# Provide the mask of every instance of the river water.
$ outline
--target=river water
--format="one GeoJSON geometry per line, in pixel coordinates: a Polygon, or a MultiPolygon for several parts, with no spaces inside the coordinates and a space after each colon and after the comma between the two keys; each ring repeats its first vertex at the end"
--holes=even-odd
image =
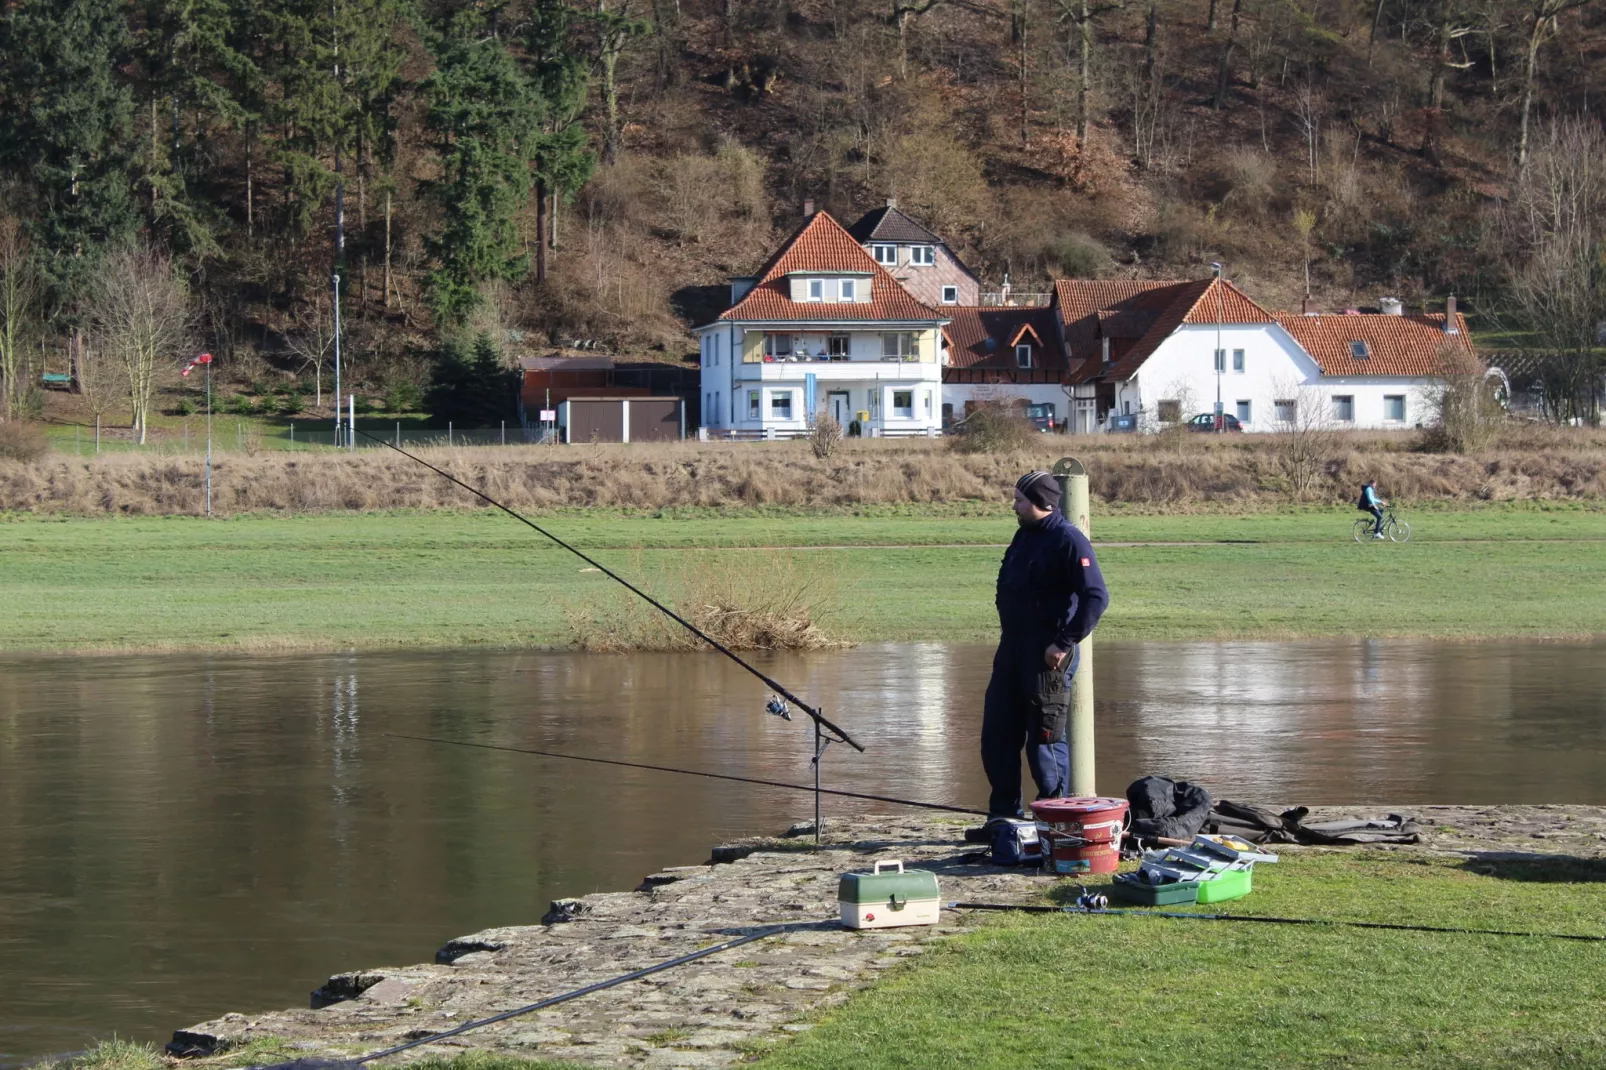
{"type": "MultiPolygon", "coordinates": [[[[812,815],[809,795],[716,781],[398,739],[388,733],[428,735],[802,782],[809,778],[809,729],[763,714],[765,688],[716,655],[609,656],[452,650],[380,655],[0,658],[0,1066],[79,1048],[110,1035],[163,1042],[173,1029],[224,1013],[298,1005],[332,971],[425,961],[445,939],[489,926],[536,922],[554,897],[628,888],[660,866],[700,862],[722,837],[773,832],[812,815]]],[[[1143,772],[1195,779],[1228,798],[1277,803],[1606,803],[1606,642],[1481,644],[1344,640],[1306,643],[1100,643],[1096,663],[1100,789],[1114,794],[1143,772]]],[[[826,757],[826,786],[977,807],[986,801],[975,748],[990,649],[883,643],[840,653],[765,657],[760,664],[860,738],[866,754],[833,745],[826,757]]],[[[886,808],[828,799],[826,815],[886,808]]]]}

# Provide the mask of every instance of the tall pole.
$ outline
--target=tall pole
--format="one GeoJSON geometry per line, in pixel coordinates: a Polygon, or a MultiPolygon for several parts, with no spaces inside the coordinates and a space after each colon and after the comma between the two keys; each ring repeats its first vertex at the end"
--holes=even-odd
{"type": "Polygon", "coordinates": [[[334,341],[334,391],[335,401],[334,446],[342,445],[341,432],[341,338],[340,315],[340,276],[337,272],[332,274],[334,341]]]}
{"type": "MultiPolygon", "coordinates": [[[[1070,791],[1073,796],[1096,796],[1095,777],[1094,683],[1093,641],[1090,635],[1079,643],[1079,664],[1071,683],[1071,704],[1068,729],[1070,754],[1070,791]]],[[[1062,487],[1060,504],[1061,514],[1091,540],[1089,485],[1085,467],[1073,458],[1066,457],[1055,463],[1054,472],[1062,487]]]]}
{"type": "Polygon", "coordinates": [[[209,518],[212,514],[212,384],[211,363],[209,358],[205,361],[206,371],[207,446],[205,470],[205,482],[206,514],[209,518]]]}
{"type": "Polygon", "coordinates": [[[1222,322],[1224,318],[1224,295],[1222,289],[1222,265],[1218,262],[1213,262],[1218,298],[1218,312],[1215,353],[1214,358],[1216,381],[1215,428],[1218,433],[1224,431],[1224,411],[1222,395],[1222,375],[1225,362],[1225,353],[1222,347],[1222,322]]]}

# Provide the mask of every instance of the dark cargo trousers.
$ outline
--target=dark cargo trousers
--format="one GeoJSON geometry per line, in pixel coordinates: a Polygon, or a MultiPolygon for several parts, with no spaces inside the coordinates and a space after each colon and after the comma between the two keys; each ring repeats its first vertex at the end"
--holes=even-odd
{"type": "Polygon", "coordinates": [[[1070,793],[1067,729],[1071,680],[1079,663],[1079,648],[1074,648],[1065,669],[1047,670],[1043,656],[1052,638],[1019,640],[1006,637],[995,654],[992,673],[985,695],[981,739],[982,763],[991,788],[988,810],[991,816],[1016,817],[1023,811],[1019,760],[1023,747],[1039,799],[1063,797],[1070,793]]]}

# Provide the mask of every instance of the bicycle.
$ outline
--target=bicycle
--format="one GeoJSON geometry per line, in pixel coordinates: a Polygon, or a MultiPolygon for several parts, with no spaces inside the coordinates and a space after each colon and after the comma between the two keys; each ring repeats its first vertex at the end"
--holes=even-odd
{"type": "MultiPolygon", "coordinates": [[[[1382,525],[1382,532],[1389,541],[1402,544],[1408,542],[1411,536],[1411,528],[1407,522],[1397,519],[1394,510],[1390,509],[1385,512],[1382,525]]],[[[1370,517],[1356,520],[1352,526],[1352,536],[1354,541],[1358,543],[1369,540],[1373,537],[1374,520],[1370,517]]]]}

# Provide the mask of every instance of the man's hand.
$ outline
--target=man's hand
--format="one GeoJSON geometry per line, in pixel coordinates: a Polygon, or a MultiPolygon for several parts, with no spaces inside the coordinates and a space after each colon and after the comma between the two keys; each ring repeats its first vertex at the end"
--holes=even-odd
{"type": "Polygon", "coordinates": [[[1048,668],[1056,670],[1062,668],[1069,653],[1063,650],[1056,645],[1050,645],[1045,652],[1045,662],[1048,668]]]}

